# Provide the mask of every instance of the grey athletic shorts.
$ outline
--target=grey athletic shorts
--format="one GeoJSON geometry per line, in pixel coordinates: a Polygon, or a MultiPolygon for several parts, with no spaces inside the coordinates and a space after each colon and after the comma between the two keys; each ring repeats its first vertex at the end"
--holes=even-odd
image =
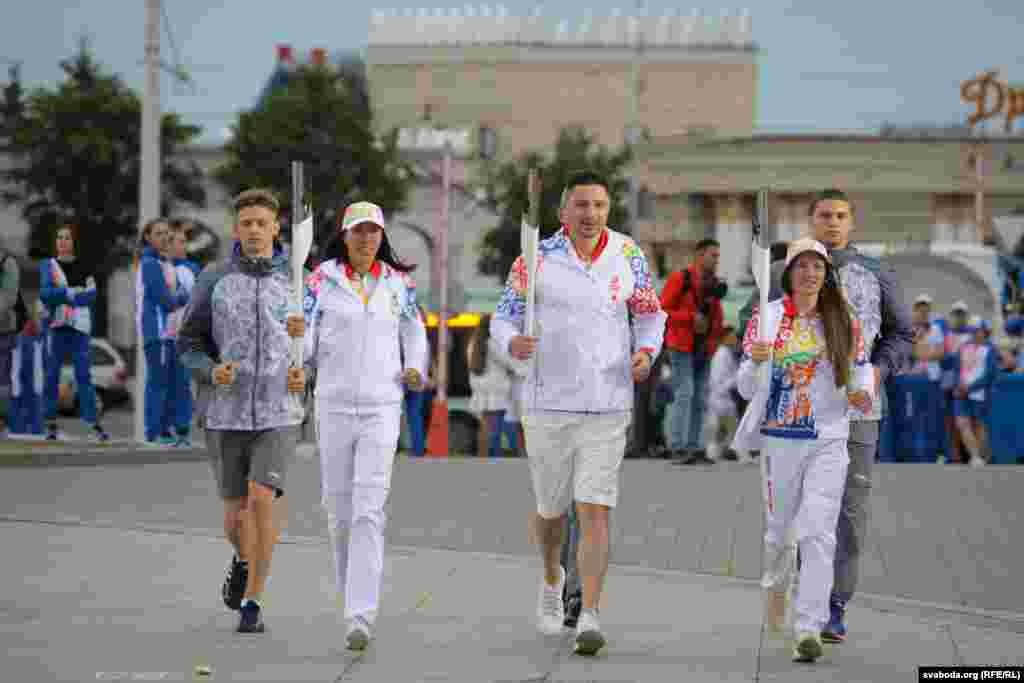
{"type": "Polygon", "coordinates": [[[283,496],[287,469],[295,454],[297,437],[297,427],[290,426],[274,429],[254,431],[206,430],[206,440],[208,457],[222,498],[240,498],[248,495],[248,481],[253,481],[274,489],[277,497],[283,496]]]}

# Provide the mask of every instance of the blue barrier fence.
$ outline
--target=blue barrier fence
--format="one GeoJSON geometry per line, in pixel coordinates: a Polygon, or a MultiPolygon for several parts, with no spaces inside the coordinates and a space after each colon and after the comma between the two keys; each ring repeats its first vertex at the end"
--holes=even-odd
{"type": "MultiPolygon", "coordinates": [[[[879,460],[883,462],[935,462],[939,451],[949,452],[948,436],[945,429],[944,418],[949,409],[939,385],[920,375],[900,375],[886,384],[888,411],[882,423],[879,444],[879,460]]],[[[989,401],[988,432],[993,464],[1016,464],[1024,455],[1024,420],[1022,414],[1024,407],[1024,375],[1000,375],[993,386],[989,401]]]]}

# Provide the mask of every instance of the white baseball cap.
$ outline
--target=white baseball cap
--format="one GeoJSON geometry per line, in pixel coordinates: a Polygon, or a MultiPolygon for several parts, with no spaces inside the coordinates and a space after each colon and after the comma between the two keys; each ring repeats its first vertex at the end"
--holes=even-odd
{"type": "Polygon", "coordinates": [[[785,268],[787,269],[795,258],[801,254],[810,251],[818,254],[823,257],[828,264],[832,263],[831,258],[826,248],[821,242],[808,238],[801,238],[790,243],[786,253],[785,268]]]}
{"type": "Polygon", "coordinates": [[[379,226],[383,231],[385,227],[384,217],[382,209],[377,205],[370,202],[362,201],[351,204],[347,207],[344,213],[342,222],[341,231],[344,232],[362,223],[372,223],[379,226]]]}
{"type": "Polygon", "coordinates": [[[950,310],[953,312],[963,312],[965,313],[969,310],[967,304],[963,300],[959,300],[953,304],[950,310]]]}
{"type": "Polygon", "coordinates": [[[917,296],[914,301],[914,305],[922,304],[926,304],[931,305],[933,301],[932,297],[926,293],[922,293],[917,296]]]}

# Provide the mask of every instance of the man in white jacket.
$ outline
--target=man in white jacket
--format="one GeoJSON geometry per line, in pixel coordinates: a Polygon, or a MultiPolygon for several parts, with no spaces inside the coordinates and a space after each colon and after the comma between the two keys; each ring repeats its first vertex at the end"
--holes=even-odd
{"type": "Polygon", "coordinates": [[[565,621],[562,594],[566,574],[559,561],[566,512],[574,501],[581,532],[577,562],[583,591],[583,608],[577,625],[576,652],[592,656],[605,645],[597,614],[608,563],[608,526],[610,510],[617,504],[619,469],[624,455],[636,381],[644,381],[662,345],[666,316],[661,310],[644,254],[630,238],[607,227],[611,201],[607,182],[597,174],[584,172],[572,177],[566,187],[561,212],[563,227],[539,245],[536,288],[537,337],[523,335],[528,267],[521,255],[513,264],[503,296],[492,322],[492,337],[518,359],[532,361],[524,384],[525,412],[523,420],[533,487],[537,503],[536,529],[545,566],[538,608],[539,629],[546,634],[559,634],[565,621]]]}

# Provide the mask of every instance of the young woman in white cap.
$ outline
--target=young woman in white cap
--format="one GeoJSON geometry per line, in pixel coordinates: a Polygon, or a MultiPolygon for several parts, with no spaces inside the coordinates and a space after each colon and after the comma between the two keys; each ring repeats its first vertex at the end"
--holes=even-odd
{"type": "Polygon", "coordinates": [[[765,565],[762,586],[767,589],[771,626],[780,630],[785,614],[785,601],[796,564],[796,543],[800,551],[800,578],[795,603],[795,631],[794,660],[812,662],[822,655],[821,631],[828,619],[838,516],[848,464],[849,406],[870,409],[874,382],[872,366],[866,360],[862,335],[841,289],[825,246],[812,239],[800,239],[789,245],[782,280],[784,299],[772,301],[764,311],[757,311],[748,324],[738,382],[739,392],[751,402],[738,429],[735,448],[760,449],[766,506],[765,565]],[[771,363],[768,382],[759,380],[765,362],[771,363]],[[763,337],[759,338],[759,319],[764,321],[763,337]]]}
{"type": "Polygon", "coordinates": [[[416,288],[408,273],[415,268],[397,260],[386,237],[382,209],[368,202],[358,202],[346,208],[337,234],[325,249],[325,259],[307,280],[304,307],[307,323],[305,359],[309,368],[316,373],[315,396],[323,498],[335,563],[338,594],[344,596],[347,644],[352,649],[364,649],[370,640],[378,610],[383,569],[384,506],[388,495],[399,433],[404,384],[417,391],[426,377],[429,352],[425,327],[416,300],[416,288]]]}

